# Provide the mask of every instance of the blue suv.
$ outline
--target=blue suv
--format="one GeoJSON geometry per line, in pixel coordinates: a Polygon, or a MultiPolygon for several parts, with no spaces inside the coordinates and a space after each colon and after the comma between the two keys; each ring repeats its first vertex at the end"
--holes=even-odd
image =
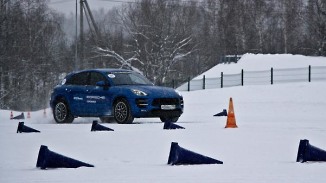
{"type": "Polygon", "coordinates": [[[134,118],[153,117],[159,117],[162,122],[177,122],[183,111],[184,104],[182,95],[171,88],[155,86],[147,79],[142,75],[133,71],[122,69],[94,69],[90,70],[85,70],[68,74],[59,85],[55,87],[51,95],[50,105],[53,111],[54,120],[58,123],[72,123],[75,117],[99,117],[102,122],[116,121],[121,124],[128,124],[133,122],[134,118]]]}

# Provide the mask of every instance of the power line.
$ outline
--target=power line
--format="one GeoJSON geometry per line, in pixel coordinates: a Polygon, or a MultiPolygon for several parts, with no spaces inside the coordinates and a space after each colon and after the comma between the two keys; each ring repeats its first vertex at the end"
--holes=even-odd
{"type": "MultiPolygon", "coordinates": [[[[112,2],[123,3],[136,4],[140,4],[143,2],[138,0],[131,1],[115,0],[99,0],[102,1],[112,2]]],[[[201,4],[205,3],[202,1],[198,1],[184,0],[179,1],[182,3],[184,2],[189,3],[197,3],[201,4]]],[[[175,0],[170,0],[167,2],[178,2],[175,0]]],[[[156,2],[150,2],[150,4],[159,4],[156,2]]]]}
{"type": "Polygon", "coordinates": [[[54,1],[52,0],[48,3],[51,4],[59,4],[71,2],[76,0],[62,0],[54,1]]]}
{"type": "Polygon", "coordinates": [[[102,1],[114,2],[123,3],[137,3],[139,2],[133,1],[129,1],[115,0],[99,0],[102,1]]]}

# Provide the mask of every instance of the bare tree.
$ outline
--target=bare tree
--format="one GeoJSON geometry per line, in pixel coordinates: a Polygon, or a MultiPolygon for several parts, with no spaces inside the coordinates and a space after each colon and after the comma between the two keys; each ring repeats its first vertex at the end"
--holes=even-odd
{"type": "Polygon", "coordinates": [[[114,58],[121,66],[126,66],[134,70],[137,69],[142,72],[148,77],[156,83],[161,83],[166,82],[167,77],[173,72],[174,68],[178,62],[182,61],[195,50],[192,41],[191,31],[186,30],[184,21],[187,20],[184,16],[181,18],[178,13],[183,11],[179,1],[166,1],[144,0],[139,3],[129,5],[119,11],[120,23],[123,27],[126,34],[127,40],[126,44],[124,46],[124,53],[119,54],[109,47],[104,48],[100,47],[97,48],[97,52],[102,56],[108,56],[114,58]]]}
{"type": "Polygon", "coordinates": [[[6,4],[0,14],[4,18],[1,24],[0,35],[0,59],[2,71],[2,81],[1,108],[9,108],[24,110],[31,110],[46,107],[49,95],[49,88],[53,87],[55,80],[54,73],[60,70],[62,60],[58,58],[62,53],[55,52],[61,46],[62,49],[65,47],[63,35],[60,29],[61,20],[59,15],[50,11],[47,6],[45,0],[25,0],[23,1],[11,1],[6,4]]]}
{"type": "Polygon", "coordinates": [[[308,34],[307,39],[311,40],[308,43],[316,55],[319,55],[326,56],[326,1],[324,0],[310,0],[308,1],[306,22],[308,26],[308,34]]]}

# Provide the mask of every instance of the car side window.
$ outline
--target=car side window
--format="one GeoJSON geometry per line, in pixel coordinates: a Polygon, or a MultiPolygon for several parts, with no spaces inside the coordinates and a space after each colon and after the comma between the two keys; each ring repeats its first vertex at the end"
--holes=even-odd
{"type": "Polygon", "coordinates": [[[100,81],[106,81],[106,80],[105,76],[100,73],[95,72],[91,72],[90,75],[90,85],[95,86],[96,86],[96,83],[100,81]]]}
{"type": "Polygon", "coordinates": [[[75,74],[68,79],[66,83],[66,85],[87,85],[88,83],[88,74],[90,73],[86,72],[81,72],[83,73],[79,73],[75,74]]]}
{"type": "Polygon", "coordinates": [[[132,74],[131,73],[130,78],[132,81],[132,83],[139,84],[145,84],[143,85],[148,84],[144,79],[145,78],[141,78],[140,75],[136,74],[132,74]]]}

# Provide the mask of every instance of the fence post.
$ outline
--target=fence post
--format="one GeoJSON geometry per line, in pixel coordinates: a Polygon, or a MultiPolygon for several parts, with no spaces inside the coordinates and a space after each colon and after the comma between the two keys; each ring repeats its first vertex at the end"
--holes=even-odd
{"type": "Polygon", "coordinates": [[[308,79],[309,82],[311,82],[311,65],[309,65],[308,79]]]}
{"type": "Polygon", "coordinates": [[[221,72],[221,88],[223,88],[223,72],[221,72]]]}
{"type": "Polygon", "coordinates": [[[244,72],[242,68],[241,73],[241,84],[243,87],[244,83],[244,72]]]}
{"type": "Polygon", "coordinates": [[[203,87],[202,87],[204,91],[205,89],[205,75],[203,75],[203,87]]]}
{"type": "Polygon", "coordinates": [[[273,67],[271,67],[271,85],[273,85],[273,67]]]}
{"type": "Polygon", "coordinates": [[[190,91],[190,77],[188,77],[188,91],[190,91]]]}

